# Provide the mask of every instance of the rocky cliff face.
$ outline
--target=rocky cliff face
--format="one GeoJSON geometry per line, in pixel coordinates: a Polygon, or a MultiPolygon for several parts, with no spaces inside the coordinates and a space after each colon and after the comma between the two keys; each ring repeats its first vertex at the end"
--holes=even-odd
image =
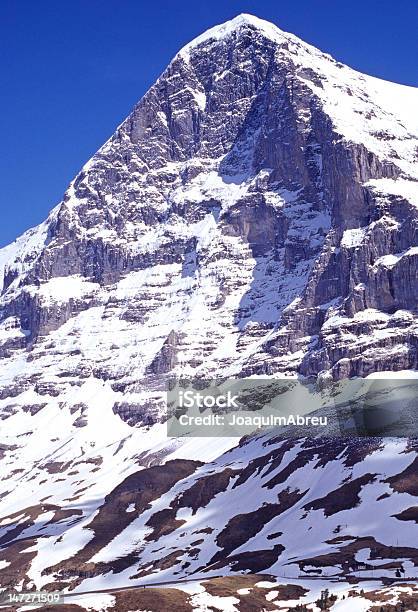
{"type": "MultiPolygon", "coordinates": [[[[4,466],[7,471],[3,494],[4,514],[18,516],[23,502],[13,495],[15,485],[38,499],[36,512],[53,512],[42,500],[60,508],[75,501],[85,527],[108,493],[151,454],[156,464],[178,451],[164,441],[164,383],[169,376],[240,376],[256,374],[316,376],[325,381],[375,372],[417,369],[418,225],[418,135],[413,109],[418,100],[417,91],[362,75],[272,25],[247,15],[209,31],[181,50],[111,138],[81,170],[48,220],[0,252],[0,270],[3,278],[0,305],[0,409],[4,424],[4,466]],[[59,463],[61,493],[50,491],[44,473],[59,463]],[[98,487],[92,502],[92,479],[98,487]]],[[[232,444],[230,440],[207,454],[200,448],[199,459],[210,461],[232,444]]],[[[181,451],[188,461],[197,450],[181,451]]],[[[35,563],[32,568],[33,580],[40,582],[35,563]]]]}
{"type": "MultiPolygon", "coordinates": [[[[96,320],[123,322],[126,332],[137,337],[139,328],[152,346],[141,352],[137,375],[185,371],[198,375],[224,367],[234,374],[281,371],[338,378],[385,369],[410,369],[416,367],[416,330],[412,314],[416,304],[417,218],[416,197],[417,139],[408,116],[395,106],[389,114],[384,94],[417,96],[413,91],[389,84],[381,93],[374,80],[353,71],[293,37],[265,23],[244,18],[202,37],[181,51],[116,132],[73,181],[33,249],[6,260],[2,304],[3,323],[24,331],[26,347],[40,346],[50,334],[96,309],[96,320]],[[367,336],[368,351],[358,350],[359,336],[367,336]],[[151,342],[149,329],[164,318],[151,342]],[[123,289],[137,275],[128,292],[123,289]]],[[[120,361],[121,355],[112,339],[105,349],[110,361],[120,361]]]]}

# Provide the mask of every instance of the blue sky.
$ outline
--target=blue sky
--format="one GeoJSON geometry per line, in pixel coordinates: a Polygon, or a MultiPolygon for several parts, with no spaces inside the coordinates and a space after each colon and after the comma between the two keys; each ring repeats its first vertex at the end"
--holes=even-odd
{"type": "Polygon", "coordinates": [[[418,86],[418,39],[416,35],[418,4],[417,0],[405,0],[395,3],[391,0],[353,0],[341,2],[336,0],[181,0],[175,1],[145,0],[2,0],[0,7],[0,56],[2,60],[0,108],[1,125],[0,152],[1,209],[0,246],[9,243],[24,230],[42,221],[48,212],[61,198],[69,182],[84,163],[110,135],[164,68],[179,48],[201,32],[242,12],[248,12],[274,22],[283,29],[292,32],[358,70],[389,80],[418,86]]]}

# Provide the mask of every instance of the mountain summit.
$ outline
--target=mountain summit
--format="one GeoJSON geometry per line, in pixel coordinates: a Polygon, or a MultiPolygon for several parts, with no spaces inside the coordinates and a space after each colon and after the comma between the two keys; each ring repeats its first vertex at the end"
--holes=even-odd
{"type": "Polygon", "coordinates": [[[3,319],[7,327],[6,346],[39,347],[49,335],[64,333],[89,311],[101,319],[111,303],[116,336],[127,337],[120,348],[111,333],[90,330],[94,342],[98,342],[114,368],[113,356],[128,378],[148,376],[154,369],[207,376],[217,367],[230,374],[257,372],[283,372],[332,376],[365,375],[375,370],[415,368],[414,319],[403,319],[399,334],[393,337],[393,322],[416,306],[416,285],[413,277],[418,173],[416,159],[417,137],[409,110],[417,93],[409,87],[385,83],[357,73],[269,23],[245,14],[209,30],[181,51],[114,134],[83,168],[48,221],[0,253],[4,268],[3,319]],[[144,278],[158,272],[177,296],[154,301],[154,283],[150,288],[144,278]],[[135,360],[126,359],[125,342],[130,343],[133,336],[147,341],[135,360]],[[356,351],[364,318],[369,326],[366,351],[356,351]],[[134,289],[120,290],[137,274],[134,289]],[[351,335],[348,342],[341,340],[341,328],[351,335]]]}
{"type": "MultiPolygon", "coordinates": [[[[209,30],[181,50],[112,136],[84,166],[46,221],[0,251],[0,386],[3,479],[0,488],[1,536],[5,562],[17,568],[23,585],[74,587],[84,590],[164,578],[174,579],[213,564],[214,575],[245,571],[308,576],[317,568],[346,577],[360,555],[399,560],[388,571],[404,568],[412,575],[418,562],[412,543],[415,447],[411,443],[358,441],[339,446],[320,441],[247,440],[227,454],[237,439],[166,441],[166,382],[177,375],[207,379],[234,376],[312,377],[324,387],[345,378],[418,369],[418,332],[416,312],[418,297],[418,135],[416,127],[417,90],[362,75],[295,37],[256,17],[243,15],[209,30]],[[289,527],[301,540],[292,544],[286,532],[289,527]]],[[[6,569],[0,571],[1,586],[13,585],[6,569]]]]}
{"type": "Polygon", "coordinates": [[[194,48],[209,41],[217,41],[228,38],[233,34],[236,35],[241,28],[246,28],[255,29],[272,40],[277,41],[289,40],[290,39],[301,42],[299,39],[291,34],[284,32],[272,23],[249,14],[243,13],[238,15],[234,18],[217,26],[212,27],[194,39],[183,48],[180,53],[186,50],[194,48]]]}

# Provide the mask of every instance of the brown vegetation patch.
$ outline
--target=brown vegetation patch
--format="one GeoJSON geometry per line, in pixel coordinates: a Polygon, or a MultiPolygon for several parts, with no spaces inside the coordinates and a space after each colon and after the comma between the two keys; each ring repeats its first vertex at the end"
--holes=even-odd
{"type": "Polygon", "coordinates": [[[180,557],[184,555],[185,550],[176,550],[160,558],[156,558],[154,561],[145,563],[145,564],[138,567],[138,571],[131,577],[136,578],[142,578],[158,572],[172,567],[180,563],[180,557]]]}
{"type": "Polygon", "coordinates": [[[330,516],[344,510],[348,510],[357,506],[360,502],[359,494],[363,486],[375,481],[376,475],[368,473],[358,478],[350,481],[332,491],[325,496],[317,499],[304,506],[307,511],[311,510],[324,509],[325,516],[330,516]]]}
{"type": "Polygon", "coordinates": [[[80,516],[80,518],[83,514],[82,510],[74,508],[75,509],[69,508],[71,509],[57,509],[53,517],[47,524],[47,525],[59,522],[72,517],[75,516],[80,516]]]}
{"type": "Polygon", "coordinates": [[[388,483],[392,489],[400,493],[408,493],[414,496],[418,496],[418,457],[416,457],[412,463],[402,472],[385,480],[384,482],[388,483]]]}
{"type": "Polygon", "coordinates": [[[318,438],[314,440],[307,438],[301,447],[310,452],[312,460],[316,455],[317,461],[315,468],[324,466],[328,463],[337,460],[341,455],[343,465],[347,467],[353,467],[355,464],[360,463],[368,456],[382,447],[382,440],[378,438],[369,438],[365,437],[357,438],[318,438]]]}
{"type": "Polygon", "coordinates": [[[50,511],[59,511],[60,507],[49,504],[37,504],[37,505],[26,508],[9,515],[2,517],[2,521],[8,519],[11,521],[2,525],[2,529],[6,529],[14,525],[14,527],[5,533],[0,539],[0,547],[13,541],[24,531],[28,528],[33,526],[38,518],[43,514],[50,511]],[[19,522],[15,521],[19,518],[19,522]]]}
{"type": "MultiPolygon", "coordinates": [[[[210,571],[229,566],[232,571],[249,571],[253,573],[261,572],[271,567],[278,559],[284,549],[283,545],[278,544],[270,549],[264,549],[252,551],[248,551],[229,556],[223,556],[223,551],[216,553],[210,563],[210,571]]],[[[206,567],[201,567],[200,570],[205,571],[206,567]]]]}
{"type": "Polygon", "coordinates": [[[93,532],[93,536],[86,546],[70,559],[65,560],[45,570],[44,573],[57,572],[79,576],[86,571],[93,575],[115,567],[116,562],[112,564],[97,564],[87,563],[90,558],[105,546],[128,526],[140,514],[150,508],[150,504],[172,488],[178,481],[191,475],[202,464],[200,461],[178,460],[169,461],[163,465],[153,466],[130,475],[107,496],[99,511],[87,528],[93,532]],[[130,504],[135,504],[135,512],[125,512],[130,504]]]}
{"type": "Polygon", "coordinates": [[[191,508],[194,515],[200,507],[204,507],[218,494],[227,489],[231,479],[237,472],[228,468],[223,471],[205,476],[199,479],[188,489],[181,493],[171,502],[170,507],[162,510],[156,513],[147,521],[146,525],[153,527],[153,532],[147,535],[145,539],[149,541],[156,541],[161,535],[165,535],[172,532],[186,522],[185,521],[176,520],[177,511],[181,508],[191,508]]]}
{"type": "Polygon", "coordinates": [[[353,467],[355,464],[363,462],[368,455],[370,455],[383,447],[382,440],[378,438],[368,438],[366,437],[362,438],[356,438],[347,440],[343,440],[348,447],[343,463],[347,467],[353,467]]]}
{"type": "MultiPolygon", "coordinates": [[[[340,548],[339,550],[309,558],[303,560],[298,562],[300,568],[303,572],[306,565],[317,567],[341,566],[343,573],[349,572],[359,564],[355,560],[355,554],[359,551],[365,548],[370,548],[370,560],[386,559],[390,559],[394,560],[393,567],[399,567],[401,563],[394,561],[397,559],[409,559],[413,561],[415,565],[418,565],[418,549],[410,547],[388,546],[379,542],[372,537],[365,537],[355,538],[348,536],[342,538],[328,541],[338,543],[350,538],[351,542],[340,548]]],[[[374,566],[374,570],[378,571],[378,567],[374,566]]]]}
{"type": "Polygon", "coordinates": [[[266,483],[263,484],[263,487],[270,489],[275,488],[277,485],[285,483],[289,477],[293,475],[297,470],[302,468],[312,461],[316,454],[316,451],[312,449],[308,449],[299,452],[295,458],[284,468],[277,473],[273,478],[266,483]]]}
{"type": "Polygon", "coordinates": [[[215,578],[202,583],[208,593],[213,596],[224,597],[234,597],[240,601],[235,605],[240,612],[253,612],[262,610],[268,612],[278,609],[274,602],[293,600],[297,600],[305,595],[308,591],[298,585],[294,585],[290,584],[286,585],[278,584],[270,589],[257,587],[257,583],[264,581],[276,581],[273,577],[254,574],[254,575],[231,576],[220,578],[215,578]],[[266,596],[270,590],[278,591],[278,594],[274,601],[267,601],[266,596]],[[244,594],[237,593],[242,589],[248,589],[250,593],[244,594]]]}
{"type": "Polygon", "coordinates": [[[175,519],[176,512],[178,511],[171,508],[167,508],[157,512],[147,521],[146,525],[152,527],[153,531],[144,538],[148,541],[157,541],[161,536],[166,535],[174,531],[187,522],[184,520],[179,520],[175,519]]]}
{"type": "Polygon", "coordinates": [[[393,588],[381,589],[365,593],[361,596],[377,604],[370,607],[369,612],[399,612],[406,611],[410,612],[418,610],[418,588],[410,583],[398,584],[393,588]],[[379,602],[386,602],[394,598],[396,596],[396,604],[382,604],[379,602]],[[400,591],[395,587],[408,587],[410,592],[400,591]]]}
{"type": "Polygon", "coordinates": [[[39,403],[41,404],[37,404],[27,405],[23,406],[23,411],[31,414],[31,416],[34,416],[42,409],[47,406],[47,403],[39,403]]]}
{"type": "Polygon", "coordinates": [[[231,479],[238,473],[238,470],[234,470],[227,468],[222,471],[211,474],[198,479],[191,487],[182,493],[177,501],[172,504],[178,508],[191,507],[194,515],[199,508],[207,506],[212,499],[218,494],[225,491],[228,487],[231,479]]]}
{"type": "Polygon", "coordinates": [[[116,612],[129,612],[133,610],[147,610],[147,612],[166,612],[170,611],[177,612],[192,612],[193,609],[190,602],[189,596],[181,590],[173,588],[148,588],[144,589],[138,589],[120,592],[114,594],[116,598],[115,607],[116,612]]]}
{"type": "Polygon", "coordinates": [[[30,568],[31,562],[36,555],[36,551],[28,552],[24,551],[37,543],[35,538],[23,540],[12,544],[7,547],[0,550],[0,554],[1,560],[8,562],[8,566],[0,571],[0,583],[1,587],[10,589],[23,580],[22,590],[25,590],[25,586],[29,581],[27,576],[27,572],[30,568]]]}
{"type": "Polygon", "coordinates": [[[251,512],[234,516],[217,536],[216,541],[217,545],[223,549],[215,554],[210,563],[225,557],[231,552],[246,542],[262,530],[264,526],[274,518],[282,513],[294,505],[305,494],[298,491],[290,492],[288,489],[280,492],[278,496],[278,503],[267,503],[259,508],[251,512]]]}
{"type": "Polygon", "coordinates": [[[400,513],[393,515],[393,516],[399,520],[406,521],[413,521],[417,523],[418,523],[418,506],[414,506],[407,509],[406,509],[400,513]]]}
{"type": "Polygon", "coordinates": [[[205,527],[207,528],[202,528],[202,529],[191,532],[194,534],[202,534],[200,533],[211,534],[214,530],[214,529],[210,527],[205,527]]]}
{"type": "Polygon", "coordinates": [[[233,489],[245,483],[249,478],[255,474],[258,475],[267,467],[268,467],[264,475],[268,474],[280,465],[286,452],[294,446],[295,442],[287,440],[278,448],[271,451],[267,454],[252,460],[248,464],[241,472],[233,487],[233,489]]]}
{"type": "Polygon", "coordinates": [[[49,474],[53,474],[60,473],[64,471],[68,468],[70,464],[68,463],[51,461],[40,466],[43,470],[46,470],[49,474]]]}
{"type": "MultiPolygon", "coordinates": [[[[193,612],[193,608],[190,603],[188,595],[179,589],[171,588],[141,588],[137,588],[114,592],[109,594],[115,597],[115,604],[108,610],[114,610],[118,612],[130,612],[140,610],[151,612],[193,612]]],[[[76,604],[64,604],[38,608],[44,612],[73,612],[84,611],[85,608],[76,604]]]]}
{"type": "Polygon", "coordinates": [[[190,543],[190,546],[197,546],[203,543],[204,541],[204,539],[200,539],[190,543]]]}
{"type": "Polygon", "coordinates": [[[103,458],[101,457],[93,457],[84,460],[78,461],[73,464],[74,467],[78,465],[92,464],[96,466],[99,466],[103,464],[103,458]]]}
{"type": "Polygon", "coordinates": [[[282,532],[278,531],[280,532],[275,532],[268,535],[267,534],[267,538],[268,540],[275,539],[283,535],[283,532],[282,532]]]}
{"type": "Polygon", "coordinates": [[[245,552],[230,556],[226,561],[227,561],[233,571],[249,571],[255,573],[268,569],[277,561],[281,554],[285,549],[283,545],[277,544],[270,549],[265,549],[245,552]]]}

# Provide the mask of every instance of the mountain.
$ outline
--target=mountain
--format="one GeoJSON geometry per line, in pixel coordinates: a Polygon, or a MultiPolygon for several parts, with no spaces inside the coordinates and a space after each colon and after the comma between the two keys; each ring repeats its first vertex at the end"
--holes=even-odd
{"type": "Polygon", "coordinates": [[[166,438],[166,387],[172,377],[313,377],[324,388],[349,377],[417,370],[418,224],[418,90],[364,76],[271,24],[245,14],[210,30],[182,49],[113,135],[84,166],[46,221],[0,251],[0,396],[2,475],[0,494],[0,586],[97,591],[195,577],[201,581],[196,593],[188,587],[160,589],[158,597],[127,590],[107,596],[114,609],[207,609],[277,609],[274,600],[311,604],[332,575],[340,578],[332,587],[348,597],[351,588],[350,610],[373,609],[374,602],[416,601],[417,531],[418,457],[415,439],[285,439],[276,432],[244,438],[166,438]],[[367,577],[362,596],[348,584],[367,577]],[[406,586],[389,585],[401,570],[406,586]],[[386,587],[370,581],[373,577],[390,581],[386,587]]]}

